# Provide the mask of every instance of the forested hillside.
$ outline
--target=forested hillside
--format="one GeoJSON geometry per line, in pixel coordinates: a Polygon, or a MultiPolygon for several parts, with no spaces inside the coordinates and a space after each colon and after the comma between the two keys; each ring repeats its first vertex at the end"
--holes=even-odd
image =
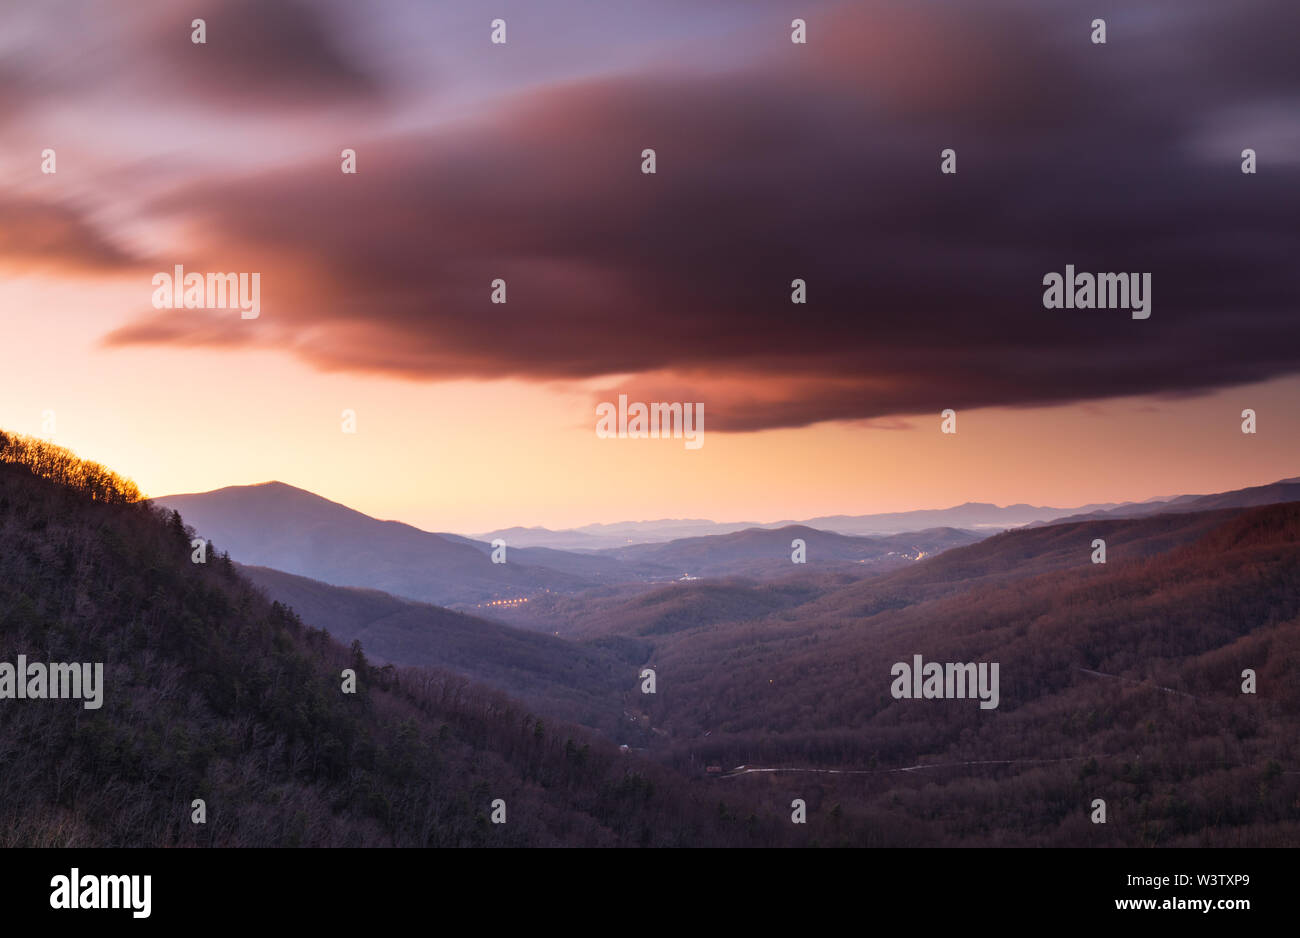
{"type": "Polygon", "coordinates": [[[104,662],[103,707],[86,710],[80,700],[0,699],[0,845],[561,845],[770,844],[788,842],[790,825],[774,812],[743,797],[693,790],[674,774],[575,726],[544,721],[510,698],[440,670],[378,668],[262,595],[220,554],[204,565],[191,563],[190,536],[177,516],[139,501],[134,487],[43,444],[4,438],[0,468],[0,661],[104,662]],[[340,674],[347,667],[357,671],[357,694],[342,693],[340,674]],[[491,824],[492,801],[506,802],[507,823],[491,824]],[[195,798],[206,804],[206,824],[191,823],[195,798]]]}
{"type": "Polygon", "coordinates": [[[680,767],[700,758],[728,765],[854,769],[863,774],[803,776],[843,798],[842,811],[901,842],[1300,844],[1300,504],[1291,504],[1130,522],[1094,522],[1010,533],[891,577],[856,584],[733,628],[708,627],[656,637],[653,653],[662,689],[647,709],[665,736],[663,757],[680,767]],[[926,661],[1000,663],[1000,702],[988,711],[969,699],[916,700],[891,697],[891,666],[918,654],[926,661]],[[1020,563],[1017,577],[1006,564],[1022,548],[1052,542],[1067,553],[1020,563]],[[1088,823],[1085,809],[1093,797],[1109,800],[1113,818],[1103,831],[1088,823]],[[1088,562],[1092,536],[1109,537],[1117,546],[1105,565],[1088,562]],[[1256,675],[1257,693],[1241,692],[1246,669],[1256,675]]]}
{"type": "Polygon", "coordinates": [[[379,591],[340,587],[266,568],[237,566],[242,574],[273,598],[293,608],[303,618],[346,644],[359,640],[372,660],[403,666],[437,666],[504,690],[543,713],[602,730],[613,737],[621,721],[623,696],[634,686],[640,657],[617,653],[609,648],[575,644],[547,634],[514,628],[493,621],[427,604],[404,600],[379,591]]]}

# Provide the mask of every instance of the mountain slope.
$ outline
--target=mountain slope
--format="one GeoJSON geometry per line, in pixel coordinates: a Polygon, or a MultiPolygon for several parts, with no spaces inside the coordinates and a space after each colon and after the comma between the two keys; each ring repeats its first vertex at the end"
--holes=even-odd
{"type": "MultiPolygon", "coordinates": [[[[1233,508],[1241,508],[1300,501],[1300,477],[1267,484],[1207,495],[1187,495],[1106,509],[1080,513],[1060,518],[1057,522],[1072,522],[1082,520],[1149,516],[1154,514],[1176,512],[1197,512],[1233,508]]],[[[1037,525],[1056,522],[1039,522],[1037,525]]]]}
{"type": "Polygon", "coordinates": [[[269,595],[346,645],[359,640],[369,656],[382,664],[441,667],[511,694],[539,711],[614,734],[620,722],[623,695],[635,682],[637,661],[628,662],[606,650],[585,646],[431,605],[404,600],[378,591],[335,586],[267,568],[237,565],[240,572],[269,595]]]}
{"type": "Polygon", "coordinates": [[[159,506],[177,510],[201,535],[225,546],[244,563],[276,569],[335,585],[371,588],[440,605],[469,604],[554,590],[572,590],[603,583],[607,571],[618,569],[612,561],[573,555],[545,555],[564,570],[533,564],[525,551],[507,551],[506,563],[492,563],[489,545],[432,534],[398,522],[382,521],[281,482],[249,486],[235,486],[200,494],[166,496],[155,500],[159,506]]]}
{"type": "Polygon", "coordinates": [[[548,594],[535,602],[492,613],[496,618],[521,627],[555,631],[562,636],[573,636],[592,641],[622,636],[639,639],[626,647],[643,651],[650,647],[640,638],[702,626],[746,622],[778,610],[796,607],[852,579],[843,576],[793,576],[784,581],[757,582],[740,578],[669,583],[646,588],[612,588],[571,595],[548,594]]]}

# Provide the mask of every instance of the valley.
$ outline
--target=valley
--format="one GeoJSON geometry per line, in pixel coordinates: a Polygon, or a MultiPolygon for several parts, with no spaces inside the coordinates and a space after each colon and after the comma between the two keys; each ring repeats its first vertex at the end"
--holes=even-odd
{"type": "Polygon", "coordinates": [[[309,523],[326,531],[293,556],[307,566],[350,555],[343,577],[409,584],[416,571],[496,576],[485,547],[375,520],[296,490],[257,487],[257,511],[225,513],[219,541],[201,503],[194,504],[213,542],[209,563],[192,563],[193,522],[177,509],[134,499],[130,484],[44,444],[0,445],[0,658],[104,662],[102,710],[1,705],[0,744],[28,753],[26,772],[4,777],[9,843],[221,843],[953,845],[1292,845],[1300,839],[1300,501],[1263,502],[1253,489],[1180,502],[1180,509],[1029,525],[991,536],[951,529],[856,538],[808,529],[745,530],[565,557],[547,547],[506,576],[551,584],[513,601],[482,599],[473,614],[372,587],[340,585],[250,562],[229,545],[255,544],[254,558],[287,548],[287,534],[309,523]],[[182,826],[183,806],[200,793],[227,812],[201,833],[182,826]],[[503,838],[482,820],[488,802],[501,794],[516,820],[503,838]],[[913,663],[922,693],[898,693],[898,662],[913,663]],[[340,667],[358,673],[359,698],[337,693],[340,667]],[[689,565],[699,579],[654,580],[653,571],[689,565]],[[1109,824],[1091,824],[1087,806],[1100,797],[1110,808],[1109,824]],[[795,798],[807,804],[807,827],[784,821],[795,798]],[[789,542],[806,541],[807,563],[790,563],[789,542]],[[1107,542],[1106,563],[1093,563],[1096,539],[1107,542]],[[402,567],[392,541],[416,550],[402,567]],[[325,549],[341,529],[351,541],[325,549]]]}

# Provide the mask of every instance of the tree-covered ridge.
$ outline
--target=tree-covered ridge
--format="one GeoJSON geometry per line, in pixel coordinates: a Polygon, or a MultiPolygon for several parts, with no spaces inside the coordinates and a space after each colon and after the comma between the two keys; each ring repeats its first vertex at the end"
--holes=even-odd
{"type": "Polygon", "coordinates": [[[0,463],[26,467],[35,476],[68,488],[99,502],[122,504],[139,502],[143,497],[136,483],[113,472],[100,464],[80,458],[71,451],[35,437],[7,433],[0,429],[0,463]]]}

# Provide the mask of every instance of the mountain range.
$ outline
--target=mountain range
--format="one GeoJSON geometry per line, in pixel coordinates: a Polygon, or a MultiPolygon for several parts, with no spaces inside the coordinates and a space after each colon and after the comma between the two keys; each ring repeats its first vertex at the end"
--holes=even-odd
{"type": "MultiPolygon", "coordinates": [[[[945,529],[861,539],[806,528],[756,529],[578,555],[610,572],[517,602],[490,600],[480,615],[250,564],[231,544],[351,535],[355,575],[409,575],[400,548],[481,577],[489,546],[380,521],[281,485],[192,496],[196,514],[225,505],[244,523],[259,509],[276,529],[231,526],[203,564],[193,562],[194,521],[173,508],[141,500],[131,484],[44,443],[0,436],[0,657],[104,663],[103,709],[84,710],[73,701],[6,703],[0,750],[21,754],[0,777],[0,844],[515,845],[1297,846],[1300,834],[1300,510],[1295,481],[1169,501],[1153,510],[1023,526],[989,536],[945,529]],[[894,672],[917,659],[998,666],[997,700],[899,695],[894,672]],[[701,578],[643,579],[641,571],[685,562],[717,573],[701,578]],[[496,797],[509,803],[511,822],[500,830],[486,818],[496,797]],[[211,821],[202,827],[186,821],[192,798],[205,798],[211,821]],[[789,563],[790,539],[806,541],[808,563],[789,563]],[[807,805],[807,827],[788,823],[794,799],[807,805]],[[1107,803],[1107,824],[1089,820],[1097,798],[1107,803]]],[[[299,553],[310,563],[341,558],[317,542],[299,553]]],[[[528,576],[558,577],[554,568],[526,565],[528,576]]]]}
{"type": "Polygon", "coordinates": [[[871,575],[983,536],[942,528],[889,537],[851,537],[799,526],[747,529],[725,534],[581,552],[542,547],[517,547],[507,538],[503,563],[493,563],[493,544],[453,534],[425,532],[401,522],[381,521],[293,486],[273,482],[155,499],[156,505],[179,511],[198,533],[253,567],[266,567],[336,585],[365,587],[435,604],[485,610],[551,593],[571,593],[624,582],[649,584],[677,579],[732,575],[767,578],[791,572],[794,540],[804,540],[808,566],[822,573],[834,570],[858,576],[871,575]]]}
{"type": "Polygon", "coordinates": [[[701,519],[683,519],[595,524],[557,531],[541,527],[509,527],[477,535],[477,539],[485,541],[501,538],[510,543],[528,547],[543,546],[566,550],[586,551],[732,533],[753,528],[774,529],[800,525],[843,535],[866,536],[888,535],[939,527],[963,528],[973,530],[1000,530],[1034,522],[1113,509],[1129,503],[1092,504],[1073,508],[1040,507],[1021,504],[1002,506],[986,503],[969,502],[946,509],[928,509],[864,515],[837,515],[765,523],[745,522],[720,523],[701,519]]]}
{"type": "Polygon", "coordinates": [[[591,587],[622,575],[616,560],[537,548],[509,550],[506,563],[492,563],[490,545],[457,536],[426,532],[399,522],[378,520],[308,492],[277,482],[259,485],[226,487],[209,493],[171,496],[154,500],[161,507],[178,510],[199,533],[251,566],[264,566],[338,585],[363,586],[415,599],[443,604],[475,604],[551,590],[569,590],[591,587]]]}

